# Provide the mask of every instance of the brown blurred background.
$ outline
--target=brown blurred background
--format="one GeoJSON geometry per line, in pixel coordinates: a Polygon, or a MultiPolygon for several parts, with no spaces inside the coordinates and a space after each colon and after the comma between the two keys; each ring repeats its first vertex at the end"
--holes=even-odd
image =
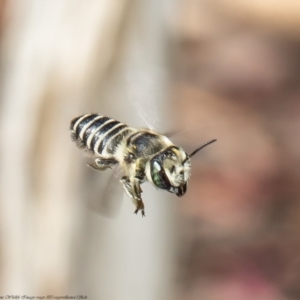
{"type": "Polygon", "coordinates": [[[106,0],[85,2],[77,0],[2,0],[0,8],[0,240],[0,295],[65,296],[87,295],[88,299],[121,300],[182,300],[300,300],[300,170],[300,140],[296,137],[300,130],[300,3],[296,1],[178,0],[153,1],[106,0]],[[151,125],[161,132],[178,131],[172,139],[189,152],[208,140],[217,138],[218,142],[208,147],[193,158],[188,193],[181,199],[144,184],[144,196],[147,218],[133,215],[134,208],[129,199],[117,191],[118,182],[107,191],[106,187],[111,173],[101,174],[87,168],[84,154],[71,143],[68,129],[71,118],[89,112],[97,112],[105,114],[137,127],[151,125]],[[115,218],[108,218],[102,207],[110,205],[119,211],[115,218]]]}

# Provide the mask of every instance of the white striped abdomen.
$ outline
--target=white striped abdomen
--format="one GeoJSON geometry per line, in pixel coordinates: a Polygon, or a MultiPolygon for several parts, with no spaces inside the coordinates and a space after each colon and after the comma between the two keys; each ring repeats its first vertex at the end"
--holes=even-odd
{"type": "Polygon", "coordinates": [[[123,138],[134,131],[133,129],[122,123],[111,118],[97,114],[87,114],[76,118],[71,121],[71,125],[72,139],[76,141],[78,146],[85,149],[92,151],[95,155],[104,156],[110,156],[114,155],[118,145],[119,145],[123,138]]]}

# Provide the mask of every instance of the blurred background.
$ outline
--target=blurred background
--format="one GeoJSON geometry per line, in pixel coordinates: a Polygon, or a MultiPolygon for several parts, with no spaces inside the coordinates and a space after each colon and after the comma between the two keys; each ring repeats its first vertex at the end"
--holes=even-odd
{"type": "Polygon", "coordinates": [[[117,300],[251,300],[300,300],[300,139],[300,5],[299,1],[177,0],[91,0],[87,2],[76,0],[1,0],[0,6],[0,295],[55,296],[86,296],[90,299],[117,300]],[[148,184],[143,184],[146,218],[134,215],[132,201],[117,190],[121,185],[108,183],[113,174],[109,171],[102,174],[86,167],[86,157],[70,140],[69,123],[72,118],[88,112],[99,112],[136,127],[152,126],[160,132],[176,132],[172,139],[189,153],[204,142],[214,138],[219,141],[193,157],[191,177],[187,194],[182,198],[157,190],[148,184]],[[115,217],[111,219],[109,210],[114,210],[115,217]]]}

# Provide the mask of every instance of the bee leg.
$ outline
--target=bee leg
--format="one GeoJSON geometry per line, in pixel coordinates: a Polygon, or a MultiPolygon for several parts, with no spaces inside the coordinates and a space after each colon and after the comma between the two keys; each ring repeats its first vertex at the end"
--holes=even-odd
{"type": "Polygon", "coordinates": [[[113,168],[111,167],[118,163],[118,161],[112,158],[96,158],[93,164],[88,164],[88,166],[96,170],[100,170],[100,171],[104,170],[108,168],[113,168]]]}
{"type": "Polygon", "coordinates": [[[132,180],[131,180],[127,177],[122,177],[122,179],[120,180],[127,194],[131,197],[133,202],[136,207],[136,209],[134,212],[136,215],[140,209],[143,217],[145,216],[144,204],[141,197],[142,189],[141,189],[139,180],[135,178],[132,180]]]}

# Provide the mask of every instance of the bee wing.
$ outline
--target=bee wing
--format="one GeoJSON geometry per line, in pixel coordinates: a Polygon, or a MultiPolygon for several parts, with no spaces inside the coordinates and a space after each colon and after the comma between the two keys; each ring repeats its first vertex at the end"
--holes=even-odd
{"type": "Polygon", "coordinates": [[[88,185],[92,188],[88,188],[87,195],[87,207],[92,211],[100,214],[106,217],[112,218],[117,216],[120,210],[124,193],[124,191],[120,182],[117,175],[118,169],[108,169],[104,171],[96,171],[90,168],[89,169],[89,183],[88,185]]]}
{"type": "Polygon", "coordinates": [[[166,137],[170,138],[174,138],[174,137],[179,135],[180,133],[181,135],[181,131],[179,130],[175,130],[171,131],[168,131],[163,133],[166,137]]]}
{"type": "Polygon", "coordinates": [[[132,68],[127,72],[126,77],[127,85],[126,85],[128,97],[132,105],[140,118],[145,125],[149,128],[153,130],[158,128],[160,117],[160,110],[159,110],[154,99],[160,98],[160,87],[157,81],[157,76],[153,76],[153,77],[141,70],[137,70],[133,71],[132,68]]]}

